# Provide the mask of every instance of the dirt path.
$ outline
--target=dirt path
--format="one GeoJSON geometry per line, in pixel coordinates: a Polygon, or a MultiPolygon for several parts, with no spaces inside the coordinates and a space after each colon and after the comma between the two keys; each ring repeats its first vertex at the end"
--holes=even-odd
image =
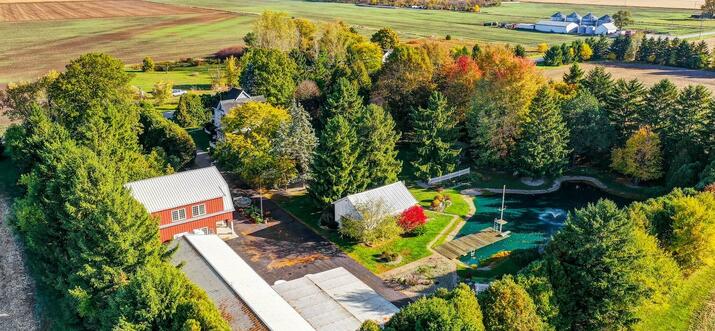
{"type": "MultiPolygon", "coordinates": [[[[535,195],[552,193],[560,189],[562,183],[567,182],[572,182],[583,183],[591,185],[608,193],[618,196],[629,198],[633,198],[630,194],[612,189],[598,179],[590,176],[562,176],[562,177],[555,179],[551,187],[544,189],[506,189],[506,194],[535,195]]],[[[460,191],[461,194],[472,196],[478,196],[483,194],[486,192],[494,194],[501,194],[503,189],[497,188],[470,188],[460,191]]]]}
{"type": "Polygon", "coordinates": [[[35,316],[34,306],[35,304],[33,283],[25,268],[21,250],[7,223],[9,205],[6,199],[0,194],[0,281],[0,316],[0,330],[17,330],[30,331],[39,329],[35,316]]]}

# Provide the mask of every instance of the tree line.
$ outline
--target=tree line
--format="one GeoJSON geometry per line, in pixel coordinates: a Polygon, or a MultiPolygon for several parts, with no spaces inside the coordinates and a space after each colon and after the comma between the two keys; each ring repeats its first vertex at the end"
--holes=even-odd
{"type": "Polygon", "coordinates": [[[431,1],[423,0],[332,0],[327,2],[354,3],[364,5],[397,7],[427,9],[446,10],[456,11],[479,12],[481,7],[498,6],[501,4],[501,0],[435,0],[431,1]]]}
{"type": "Polygon", "coordinates": [[[634,61],[644,63],[696,69],[710,69],[713,64],[712,51],[705,41],[693,42],[677,38],[662,37],[644,36],[640,39],[635,36],[619,36],[612,40],[604,36],[600,37],[590,37],[583,41],[575,41],[571,44],[555,45],[545,51],[543,64],[549,66],[557,66],[574,62],[581,62],[591,60],[634,61]]]}
{"type": "Polygon", "coordinates": [[[128,182],[170,173],[193,157],[196,147],[183,129],[138,106],[129,87],[129,77],[120,61],[108,55],[91,53],[72,60],[61,74],[53,73],[35,82],[25,83],[3,93],[2,99],[8,115],[21,122],[10,127],[5,136],[9,153],[24,174],[19,182],[24,194],[14,202],[10,222],[24,244],[28,265],[38,287],[38,299],[51,329],[110,330],[197,330],[206,329],[229,330],[228,324],[203,290],[193,284],[170,260],[173,249],[161,244],[158,235],[158,223],[123,185],[128,182]],[[169,144],[171,148],[155,148],[169,144]]]}

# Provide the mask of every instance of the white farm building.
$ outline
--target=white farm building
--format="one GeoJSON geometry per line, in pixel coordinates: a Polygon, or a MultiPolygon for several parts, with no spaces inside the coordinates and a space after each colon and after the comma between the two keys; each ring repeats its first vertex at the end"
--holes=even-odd
{"type": "Polygon", "coordinates": [[[396,215],[413,206],[418,203],[406,187],[402,181],[398,182],[348,196],[334,202],[334,209],[335,221],[340,223],[343,217],[361,218],[356,206],[373,201],[377,201],[381,200],[385,205],[391,215],[396,215]]]}
{"type": "Polygon", "coordinates": [[[579,25],[573,22],[559,21],[550,21],[546,20],[544,21],[540,21],[535,24],[534,27],[535,30],[541,32],[554,33],[565,34],[574,33],[579,29],[579,25]]]}

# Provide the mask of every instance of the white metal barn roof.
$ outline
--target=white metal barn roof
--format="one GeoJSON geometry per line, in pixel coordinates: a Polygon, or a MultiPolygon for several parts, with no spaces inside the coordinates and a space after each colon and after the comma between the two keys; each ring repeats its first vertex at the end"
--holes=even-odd
{"type": "Polygon", "coordinates": [[[228,186],[224,179],[214,166],[210,167],[186,171],[164,176],[156,177],[129,183],[124,186],[129,189],[136,200],[143,204],[150,213],[169,209],[211,199],[222,198],[225,212],[234,210],[228,186]]]}
{"type": "Polygon", "coordinates": [[[310,274],[295,280],[276,284],[272,287],[285,299],[318,331],[354,331],[366,320],[373,320],[383,325],[394,314],[398,311],[396,307],[344,268],[340,267],[315,274],[310,274]]]}
{"type": "Polygon", "coordinates": [[[335,220],[339,223],[342,216],[357,213],[355,207],[366,202],[382,200],[389,212],[393,214],[403,211],[417,204],[416,200],[405,186],[403,182],[398,182],[348,196],[334,202],[335,210],[335,220]]]}
{"type": "Polygon", "coordinates": [[[545,21],[540,21],[535,24],[535,25],[539,26],[562,27],[567,28],[565,27],[574,26],[578,26],[576,23],[572,22],[553,21],[549,21],[543,20],[545,21]]]}
{"type": "Polygon", "coordinates": [[[183,237],[197,250],[213,269],[235,292],[257,316],[265,326],[274,331],[315,331],[313,327],[271,287],[241,258],[224,242],[217,235],[188,235],[183,237]]]}

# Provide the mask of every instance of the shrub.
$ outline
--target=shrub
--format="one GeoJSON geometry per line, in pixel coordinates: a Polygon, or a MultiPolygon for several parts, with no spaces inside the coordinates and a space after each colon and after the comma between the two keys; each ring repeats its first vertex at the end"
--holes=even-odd
{"type": "Polygon", "coordinates": [[[247,48],[244,46],[237,45],[239,46],[233,46],[221,49],[215,53],[214,52],[214,57],[223,61],[232,56],[238,59],[240,59],[242,55],[246,52],[247,48]]]}
{"type": "Polygon", "coordinates": [[[143,131],[139,136],[139,140],[146,152],[150,152],[158,148],[164,153],[160,153],[174,169],[182,169],[193,162],[196,152],[196,146],[190,135],[183,129],[176,124],[165,119],[151,109],[141,111],[140,118],[140,122],[143,127],[143,131]]]}
{"type": "Polygon", "coordinates": [[[403,211],[398,221],[398,225],[406,232],[410,233],[417,228],[422,226],[426,224],[427,218],[425,214],[423,209],[419,206],[413,206],[403,211]]]}
{"type": "Polygon", "coordinates": [[[399,257],[399,253],[389,250],[384,250],[379,256],[378,254],[378,259],[381,261],[388,262],[392,262],[396,261],[399,257]]]}
{"type": "Polygon", "coordinates": [[[363,322],[358,331],[380,331],[381,329],[379,325],[379,324],[372,320],[365,320],[367,321],[363,322]]]}
{"type": "Polygon", "coordinates": [[[343,217],[339,230],[340,234],[344,236],[365,244],[369,246],[375,243],[380,242],[388,241],[398,236],[402,233],[402,229],[397,223],[394,216],[385,216],[389,214],[383,201],[380,200],[363,203],[356,206],[359,217],[343,217]]]}
{"type": "Polygon", "coordinates": [[[450,34],[447,34],[445,38],[445,40],[451,40],[452,38],[450,34]]]}
{"type": "Polygon", "coordinates": [[[173,84],[169,82],[160,81],[155,83],[152,92],[156,106],[160,106],[166,103],[171,96],[172,92],[173,84]]]}
{"type": "Polygon", "coordinates": [[[147,56],[143,59],[141,69],[144,72],[149,72],[154,71],[155,65],[155,64],[152,58],[147,56]]]}

